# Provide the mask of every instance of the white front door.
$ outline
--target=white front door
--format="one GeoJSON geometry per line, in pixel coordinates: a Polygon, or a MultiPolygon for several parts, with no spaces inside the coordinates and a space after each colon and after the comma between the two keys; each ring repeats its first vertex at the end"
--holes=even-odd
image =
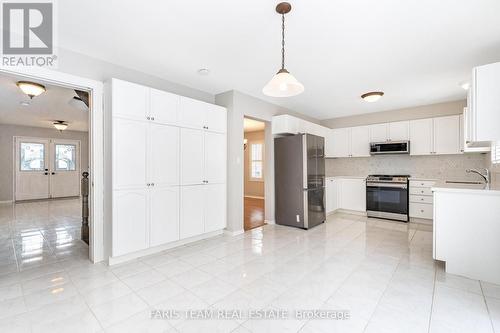
{"type": "Polygon", "coordinates": [[[66,140],[18,137],[15,140],[15,201],[80,196],[80,142],[75,140],[66,140]]]}
{"type": "Polygon", "coordinates": [[[55,139],[50,141],[50,160],[51,164],[50,169],[50,190],[51,198],[70,197],[80,195],[80,142],[73,140],[63,140],[55,139]]]}
{"type": "Polygon", "coordinates": [[[50,161],[49,154],[50,140],[46,139],[28,138],[15,138],[15,153],[16,157],[15,170],[15,200],[28,200],[49,198],[50,193],[49,184],[49,175],[50,161]]]}

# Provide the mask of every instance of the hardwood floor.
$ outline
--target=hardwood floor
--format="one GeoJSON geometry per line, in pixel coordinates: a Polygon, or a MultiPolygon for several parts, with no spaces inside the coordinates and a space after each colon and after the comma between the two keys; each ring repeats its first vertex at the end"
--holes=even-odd
{"type": "Polygon", "coordinates": [[[265,225],[264,218],[264,199],[260,199],[244,197],[244,230],[248,230],[259,227],[265,225]]]}

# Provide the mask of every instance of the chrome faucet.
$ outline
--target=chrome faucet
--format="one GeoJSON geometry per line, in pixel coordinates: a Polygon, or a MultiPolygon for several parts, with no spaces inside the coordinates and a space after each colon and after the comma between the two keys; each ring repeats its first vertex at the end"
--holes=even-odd
{"type": "Polygon", "coordinates": [[[484,173],[482,172],[477,169],[467,169],[466,172],[469,173],[475,173],[481,176],[484,180],[487,187],[489,187],[490,181],[491,181],[489,169],[485,168],[481,168],[480,170],[484,171],[484,173]]]}

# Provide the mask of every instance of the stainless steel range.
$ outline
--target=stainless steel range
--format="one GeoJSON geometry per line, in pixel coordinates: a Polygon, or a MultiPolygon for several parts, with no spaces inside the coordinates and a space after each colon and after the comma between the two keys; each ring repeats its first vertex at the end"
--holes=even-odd
{"type": "Polygon", "coordinates": [[[366,194],[367,216],[372,217],[382,218],[409,222],[409,175],[371,175],[367,177],[366,184],[366,194]]]}

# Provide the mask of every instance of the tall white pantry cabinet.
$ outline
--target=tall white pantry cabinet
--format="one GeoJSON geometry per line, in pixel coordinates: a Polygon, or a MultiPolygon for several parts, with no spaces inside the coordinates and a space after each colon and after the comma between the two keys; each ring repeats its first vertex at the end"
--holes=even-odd
{"type": "Polygon", "coordinates": [[[111,220],[111,258],[140,253],[157,248],[198,239],[220,232],[226,227],[226,132],[227,126],[226,109],[222,107],[113,78],[108,84],[111,95],[111,185],[111,220]]]}

